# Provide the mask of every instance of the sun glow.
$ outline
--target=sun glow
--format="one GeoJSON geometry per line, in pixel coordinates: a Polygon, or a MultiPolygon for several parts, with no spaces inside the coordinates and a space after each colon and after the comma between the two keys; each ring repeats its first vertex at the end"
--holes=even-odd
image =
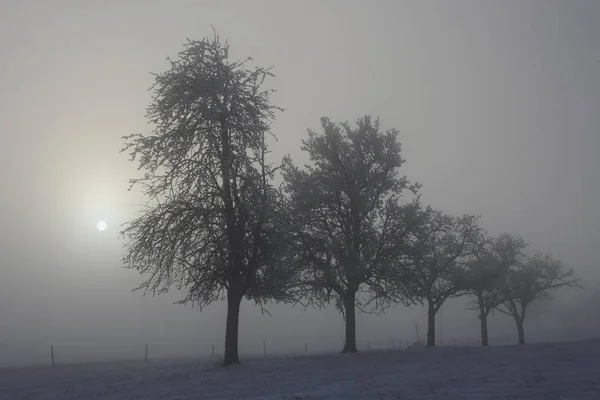
{"type": "Polygon", "coordinates": [[[99,231],[103,231],[107,229],[107,223],[104,221],[99,221],[96,226],[99,231]]]}

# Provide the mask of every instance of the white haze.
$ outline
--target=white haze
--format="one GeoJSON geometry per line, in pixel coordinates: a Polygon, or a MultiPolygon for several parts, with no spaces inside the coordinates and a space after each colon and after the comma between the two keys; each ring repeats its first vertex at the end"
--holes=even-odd
{"type": "MultiPolygon", "coordinates": [[[[598,287],[596,250],[600,247],[600,160],[595,156],[600,146],[600,47],[600,2],[593,0],[319,1],[231,1],[3,0],[0,4],[0,224],[0,365],[47,364],[49,347],[54,344],[58,360],[89,361],[141,357],[147,343],[153,357],[209,354],[213,345],[222,352],[226,308],[219,303],[200,311],[172,303],[180,298],[176,292],[157,298],[130,291],[140,282],[139,274],[121,268],[122,250],[117,231],[144,200],[137,192],[127,192],[128,179],[137,175],[136,167],[120,151],[122,135],[149,131],[144,115],[150,96],[151,74],[167,69],[166,56],[176,56],[187,36],[196,39],[212,34],[211,23],[230,43],[234,58],[252,56],[260,65],[275,65],[274,102],[287,110],[279,115],[273,129],[279,140],[273,143],[274,161],[289,153],[300,163],[307,158],[298,150],[307,128],[318,129],[321,115],[336,121],[354,120],[365,114],[380,116],[383,127],[400,129],[407,177],[423,184],[423,201],[452,214],[482,214],[484,227],[494,234],[504,232],[523,235],[532,250],[549,252],[575,269],[588,288],[598,287]],[[99,220],[109,223],[106,232],[95,229],[99,220]]],[[[271,304],[272,318],[246,303],[241,315],[241,355],[262,352],[265,339],[269,352],[316,351],[342,349],[342,319],[332,307],[318,311],[271,304]]],[[[397,307],[380,316],[358,315],[358,348],[389,346],[389,340],[415,341],[415,322],[424,337],[426,322],[424,309],[397,307]]],[[[585,303],[586,294],[561,293],[554,303],[538,305],[525,322],[529,341],[566,338],[564,311],[574,303],[585,303]]],[[[479,325],[475,312],[464,310],[464,299],[445,304],[438,319],[438,340],[476,343],[479,325]]],[[[512,321],[494,314],[490,322],[491,344],[513,342],[517,335],[512,321]]],[[[581,328],[569,337],[598,334],[598,326],[580,321],[581,328]]]]}

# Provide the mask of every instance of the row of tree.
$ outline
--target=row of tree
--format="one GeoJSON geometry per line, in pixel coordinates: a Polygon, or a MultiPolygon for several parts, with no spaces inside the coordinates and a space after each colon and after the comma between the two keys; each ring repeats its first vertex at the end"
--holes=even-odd
{"type": "Polygon", "coordinates": [[[334,303],[345,319],[346,328],[344,352],[356,352],[356,311],[380,311],[394,304],[426,304],[428,312],[428,346],[435,346],[435,315],[448,298],[469,294],[480,314],[483,345],[487,345],[487,316],[495,309],[512,316],[517,324],[520,343],[524,343],[523,323],[528,304],[560,287],[578,285],[571,272],[547,255],[526,256],[524,240],[505,234],[491,239],[479,225],[479,218],[469,215],[454,217],[420,204],[419,186],[398,173],[404,162],[396,129],[382,131],[378,121],[366,116],[353,125],[321,119],[321,132],[309,131],[301,149],[311,158],[307,165],[298,168],[289,156],[277,165],[268,162],[270,126],[279,108],[271,104],[270,91],[264,88],[265,80],[272,76],[269,68],[247,67],[248,60],[229,61],[229,46],[217,36],[187,43],[168,71],[156,75],[148,117],[154,128],[151,134],[126,136],[124,149],[145,173],[132,181],[149,199],[142,214],[125,225],[123,233],[126,243],[125,265],[148,276],[139,288],[154,293],[163,293],[173,286],[186,295],[180,302],[202,307],[219,300],[227,300],[224,364],[238,363],[238,325],[241,300],[248,299],[263,307],[269,300],[319,306],[334,303]],[[278,188],[273,181],[279,172],[284,181],[278,188]]]}

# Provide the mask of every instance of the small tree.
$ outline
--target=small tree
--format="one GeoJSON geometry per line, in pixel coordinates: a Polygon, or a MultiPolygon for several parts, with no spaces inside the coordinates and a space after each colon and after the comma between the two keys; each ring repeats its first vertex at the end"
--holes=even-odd
{"type": "Polygon", "coordinates": [[[443,304],[448,298],[458,294],[461,289],[461,260],[467,256],[470,250],[470,244],[479,232],[478,217],[472,216],[453,217],[428,207],[419,213],[419,223],[410,233],[409,238],[410,246],[407,247],[407,255],[413,271],[408,290],[408,296],[427,305],[428,318],[427,347],[435,347],[435,316],[443,304]]]}
{"type": "Polygon", "coordinates": [[[284,289],[291,274],[284,259],[287,243],[285,200],[269,183],[275,169],[266,160],[268,149],[266,140],[274,114],[279,109],[270,103],[268,91],[262,88],[264,80],[272,75],[268,68],[246,68],[247,60],[231,62],[228,57],[228,43],[222,44],[216,34],[211,40],[189,41],[167,72],[155,75],[154,94],[147,116],[155,128],[151,135],[127,135],[125,149],[145,172],[142,178],[132,180],[132,185],[140,186],[150,202],[142,215],[129,222],[122,233],[126,241],[125,265],[150,276],[138,288],[153,293],[165,293],[172,285],[186,294],[181,302],[202,307],[218,300],[227,299],[224,365],[238,363],[238,333],[240,304],[244,296],[261,304],[269,299],[285,300],[287,294],[284,289]]]}
{"type": "Polygon", "coordinates": [[[528,258],[509,272],[506,291],[506,299],[496,309],[501,312],[512,317],[517,325],[519,345],[525,344],[524,322],[527,308],[533,301],[550,297],[552,292],[564,287],[576,288],[580,287],[579,281],[574,278],[574,273],[572,269],[566,270],[561,262],[546,254],[538,253],[528,258]]]}
{"type": "Polygon", "coordinates": [[[508,275],[511,269],[515,267],[523,257],[523,251],[526,245],[522,238],[507,234],[503,234],[495,238],[488,238],[483,234],[474,245],[471,255],[464,265],[463,280],[464,293],[471,295],[470,309],[479,311],[479,317],[481,328],[481,346],[489,346],[487,321],[489,314],[505,300],[508,275]]]}
{"type": "Polygon", "coordinates": [[[401,149],[396,130],[380,131],[379,121],[366,116],[358,120],[355,128],[346,123],[338,125],[323,117],[321,121],[323,133],[309,132],[309,138],[303,141],[302,150],[309,152],[311,163],[301,170],[288,158],[284,168],[285,191],[290,195],[291,216],[299,238],[298,254],[305,266],[303,281],[309,289],[309,297],[320,304],[334,300],[337,308],[345,318],[345,344],[343,352],[357,352],[355,310],[381,310],[386,306],[397,282],[391,276],[401,269],[396,266],[401,260],[405,236],[410,228],[412,204],[401,206],[399,201],[404,190],[416,191],[417,187],[410,185],[406,177],[397,177],[398,170],[404,162],[400,155],[401,149]]]}

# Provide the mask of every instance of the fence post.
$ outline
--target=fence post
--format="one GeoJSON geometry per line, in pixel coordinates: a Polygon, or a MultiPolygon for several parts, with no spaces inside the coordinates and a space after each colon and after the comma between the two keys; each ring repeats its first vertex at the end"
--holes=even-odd
{"type": "Polygon", "coordinates": [[[212,356],[214,359],[215,356],[215,352],[214,343],[212,346],[212,356]]]}
{"type": "Polygon", "coordinates": [[[51,347],[51,359],[52,367],[54,368],[56,367],[55,363],[54,354],[54,349],[52,344],[51,347]]]}
{"type": "Polygon", "coordinates": [[[146,344],[145,347],[145,356],[144,361],[147,362],[148,360],[148,344],[146,344]]]}
{"type": "Polygon", "coordinates": [[[263,347],[264,355],[266,355],[267,354],[266,341],[267,340],[263,340],[263,347]]]}
{"type": "Polygon", "coordinates": [[[370,344],[370,341],[368,341],[368,350],[369,352],[371,348],[370,344]]]}

